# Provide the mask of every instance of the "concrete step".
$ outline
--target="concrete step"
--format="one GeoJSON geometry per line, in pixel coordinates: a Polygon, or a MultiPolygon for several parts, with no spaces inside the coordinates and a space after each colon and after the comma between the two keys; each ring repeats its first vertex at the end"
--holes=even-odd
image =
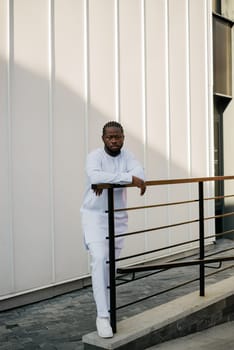
{"type": "Polygon", "coordinates": [[[224,323],[199,332],[195,333],[159,344],[146,349],[147,350],[199,350],[220,350],[227,349],[231,350],[234,349],[234,321],[230,322],[226,322],[224,323]]]}
{"type": "Polygon", "coordinates": [[[82,340],[84,345],[85,350],[117,349],[122,350],[142,350],[157,344],[203,330],[224,322],[234,320],[234,277],[231,277],[206,287],[206,297],[200,297],[196,291],[159,306],[141,313],[137,315],[121,321],[117,325],[117,332],[112,339],[104,339],[99,337],[96,331],[83,336],[82,340]]]}

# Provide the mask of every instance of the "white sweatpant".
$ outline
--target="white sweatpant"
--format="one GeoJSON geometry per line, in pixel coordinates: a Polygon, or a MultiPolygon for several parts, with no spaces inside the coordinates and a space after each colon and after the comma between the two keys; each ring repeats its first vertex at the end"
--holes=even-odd
{"type": "MultiPolygon", "coordinates": [[[[108,241],[102,242],[94,242],[87,244],[92,258],[91,264],[92,272],[92,284],[94,299],[96,304],[97,312],[97,317],[109,317],[109,290],[107,287],[109,284],[109,264],[106,263],[107,260],[109,260],[109,251],[108,241]]],[[[121,248],[116,247],[115,252],[115,257],[116,259],[120,256],[121,248]]]]}

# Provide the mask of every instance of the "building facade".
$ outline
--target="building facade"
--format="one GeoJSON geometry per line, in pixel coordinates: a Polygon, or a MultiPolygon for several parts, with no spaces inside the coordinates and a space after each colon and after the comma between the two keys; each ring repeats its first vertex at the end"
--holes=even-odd
{"type": "MultiPolygon", "coordinates": [[[[109,120],[117,120],[123,124],[126,136],[126,146],[134,152],[145,167],[147,180],[209,176],[214,176],[212,9],[212,0],[1,0],[0,5],[0,160],[0,297],[2,301],[21,295],[81,280],[89,275],[89,257],[83,246],[79,209],[81,205],[85,181],[84,167],[87,153],[94,148],[102,146],[101,133],[103,124],[109,120]]],[[[164,225],[172,221],[194,216],[194,210],[185,207],[181,209],[161,209],[156,213],[139,213],[130,215],[130,229],[155,225],[164,225]]],[[[195,191],[193,187],[179,187],[149,188],[145,197],[140,199],[136,189],[129,190],[129,203],[151,203],[172,200],[193,198],[195,191]]],[[[158,247],[178,241],[177,230],[149,234],[134,239],[134,243],[126,242],[125,252],[131,254],[142,248],[146,250],[153,245],[158,247]]],[[[192,228],[180,232],[180,239],[185,240],[195,237],[192,228]]],[[[214,209],[211,204],[207,213],[213,213],[214,209]]],[[[211,194],[214,190],[210,185],[207,190],[211,194]]]]}

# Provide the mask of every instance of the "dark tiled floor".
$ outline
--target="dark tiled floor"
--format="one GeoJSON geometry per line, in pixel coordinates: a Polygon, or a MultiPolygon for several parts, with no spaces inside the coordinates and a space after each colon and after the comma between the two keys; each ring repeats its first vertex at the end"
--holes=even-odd
{"type": "MultiPolygon", "coordinates": [[[[46,301],[40,302],[0,313],[0,350],[34,350],[38,349],[51,350],[79,350],[83,349],[82,340],[83,335],[95,330],[95,320],[96,316],[91,287],[63,295],[46,301]]],[[[172,286],[176,283],[198,276],[198,267],[191,267],[189,268],[180,268],[176,270],[171,270],[158,274],[121,286],[117,288],[117,304],[121,305],[136,299],[142,296],[146,296],[172,286]]],[[[199,289],[198,281],[172,291],[147,300],[143,303],[138,303],[130,307],[120,309],[117,314],[118,320],[128,317],[141,312],[149,308],[159,305],[177,297],[199,289]]],[[[233,276],[234,270],[233,268],[208,278],[207,284],[214,283],[222,279],[233,276]]],[[[228,240],[219,240],[218,243],[211,249],[220,250],[230,245],[234,246],[234,241],[228,240]]],[[[225,253],[233,256],[233,251],[225,253]]],[[[206,272],[214,272],[212,268],[206,272]]]]}

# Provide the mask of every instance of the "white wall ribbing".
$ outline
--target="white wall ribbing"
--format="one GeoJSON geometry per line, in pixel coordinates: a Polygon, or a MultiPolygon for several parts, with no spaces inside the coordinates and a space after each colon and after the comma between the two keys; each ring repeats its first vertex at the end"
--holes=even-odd
{"type": "Polygon", "coordinates": [[[10,101],[11,78],[10,71],[12,59],[11,56],[11,42],[12,28],[10,18],[11,11],[10,4],[6,1],[2,1],[0,4],[0,69],[1,83],[0,106],[0,157],[1,161],[0,174],[0,242],[0,279],[5,282],[1,284],[1,294],[7,294],[14,290],[14,261],[12,217],[12,200],[11,181],[12,177],[11,164],[12,164],[11,157],[11,106],[10,101]]]}
{"type": "MultiPolygon", "coordinates": [[[[2,0],[0,4],[0,70],[1,74],[0,115],[0,157],[1,161],[0,180],[0,280],[0,298],[6,298],[15,294],[81,278],[89,273],[88,257],[83,245],[79,210],[82,200],[85,179],[84,166],[87,151],[101,145],[101,132],[103,124],[110,119],[119,120],[125,128],[126,146],[134,152],[145,166],[148,180],[167,178],[195,176],[208,176],[212,166],[209,154],[213,141],[208,129],[211,111],[207,102],[211,97],[210,80],[210,34],[210,0],[45,0],[2,0]]],[[[150,227],[182,220],[188,215],[193,218],[196,207],[190,211],[186,208],[169,209],[161,208],[156,211],[130,213],[130,230],[143,228],[145,224],[150,227]]],[[[123,255],[132,254],[153,246],[159,247],[178,241],[177,230],[182,240],[193,237],[193,231],[177,229],[172,232],[168,230],[127,239],[123,255]]],[[[177,200],[182,193],[184,200],[194,195],[195,189],[181,186],[173,188],[150,188],[145,198],[139,198],[138,189],[129,189],[129,205],[177,200]]]]}
{"type": "Polygon", "coordinates": [[[85,3],[71,0],[65,2],[61,0],[55,2],[54,9],[54,32],[55,36],[54,41],[55,59],[53,115],[53,142],[54,154],[53,158],[54,174],[54,200],[55,222],[55,254],[56,282],[68,279],[73,279],[77,276],[84,275],[87,269],[87,260],[85,250],[83,249],[83,240],[80,231],[80,224],[79,209],[82,199],[84,183],[84,173],[83,171],[86,152],[85,146],[86,142],[85,137],[85,114],[86,84],[85,80],[87,76],[85,73],[84,50],[85,45],[84,20],[83,16],[85,3]]]}
{"type": "MultiPolygon", "coordinates": [[[[55,223],[54,200],[54,164],[53,160],[54,154],[54,147],[53,129],[54,125],[53,121],[54,109],[54,75],[55,63],[54,40],[54,0],[51,0],[48,4],[48,19],[49,29],[48,38],[49,36],[48,45],[48,57],[49,73],[48,71],[49,79],[49,119],[48,123],[49,131],[49,160],[50,182],[50,225],[52,242],[56,241],[55,240],[55,223]]],[[[55,275],[56,275],[55,268],[56,270],[55,263],[55,246],[53,243],[51,246],[51,254],[52,274],[52,278],[53,284],[56,280],[55,275]]]]}
{"type": "Polygon", "coordinates": [[[48,77],[48,5],[46,0],[38,2],[34,1],[23,0],[14,2],[14,58],[12,70],[12,162],[12,185],[14,204],[13,222],[14,232],[15,264],[15,284],[18,291],[47,284],[51,281],[51,245],[50,216],[49,156],[48,119],[48,94],[49,90],[48,77]]]}

